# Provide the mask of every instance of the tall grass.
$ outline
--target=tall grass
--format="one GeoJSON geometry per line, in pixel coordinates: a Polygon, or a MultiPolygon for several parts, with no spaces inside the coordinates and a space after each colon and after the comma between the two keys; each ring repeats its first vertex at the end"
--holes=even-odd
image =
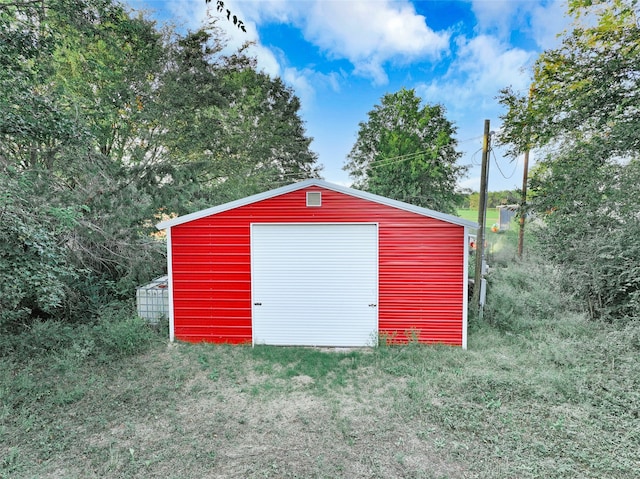
{"type": "Polygon", "coordinates": [[[35,321],[26,329],[20,333],[0,336],[0,357],[10,358],[16,362],[61,355],[67,355],[71,352],[75,352],[84,359],[90,358],[106,360],[112,360],[145,352],[159,336],[141,319],[137,317],[128,304],[112,303],[103,308],[99,315],[90,323],[75,324],[56,320],[45,320],[35,321]]]}
{"type": "Polygon", "coordinates": [[[13,339],[3,338],[0,362],[0,478],[63,477],[275,477],[576,478],[636,478],[640,465],[640,320],[629,321],[620,326],[591,321],[557,291],[563,272],[538,261],[532,252],[525,261],[516,261],[512,235],[498,237],[506,244],[494,249],[484,319],[470,318],[469,350],[439,345],[384,345],[372,350],[330,351],[308,348],[253,347],[201,344],[165,344],[164,339],[119,308],[107,311],[92,325],[71,329],[59,323],[37,323],[28,335],[13,339]]]}

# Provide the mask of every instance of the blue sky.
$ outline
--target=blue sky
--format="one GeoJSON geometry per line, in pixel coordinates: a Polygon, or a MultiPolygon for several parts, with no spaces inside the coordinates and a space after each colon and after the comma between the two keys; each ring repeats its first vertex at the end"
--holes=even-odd
{"type": "MultiPolygon", "coordinates": [[[[461,163],[471,167],[459,186],[478,190],[481,138],[485,119],[491,120],[491,129],[499,132],[502,109],[495,98],[501,88],[511,86],[518,91],[527,92],[531,74],[531,66],[541,51],[558,44],[557,34],[567,28],[569,21],[565,16],[566,0],[460,0],[456,1],[360,0],[225,0],[225,6],[245,22],[247,33],[241,32],[215,11],[216,0],[206,4],[204,0],[125,0],[131,8],[145,10],[161,23],[169,21],[184,29],[197,29],[211,17],[222,18],[218,23],[228,34],[231,49],[249,40],[257,43],[250,51],[258,59],[258,67],[271,75],[283,78],[301,100],[301,113],[308,135],[314,138],[312,146],[324,168],[322,175],[328,181],[348,186],[351,180],[342,168],[357,136],[358,126],[385,94],[412,87],[426,103],[445,105],[447,118],[457,126],[458,149],[464,154],[461,163]]],[[[515,161],[503,157],[500,148],[494,148],[489,176],[489,189],[493,191],[520,187],[522,182],[522,157],[515,161]]],[[[530,161],[535,165],[535,151],[530,161]]]]}

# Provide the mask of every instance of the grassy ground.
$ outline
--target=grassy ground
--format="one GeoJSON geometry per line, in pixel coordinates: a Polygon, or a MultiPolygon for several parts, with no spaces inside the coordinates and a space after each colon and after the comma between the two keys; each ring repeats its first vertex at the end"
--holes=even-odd
{"type": "Polygon", "coordinates": [[[484,322],[471,321],[468,350],[441,346],[380,347],[374,350],[328,351],[317,349],[173,344],[150,334],[136,322],[113,320],[77,333],[58,325],[39,325],[0,357],[0,478],[229,478],[366,478],[637,478],[640,461],[640,322],[611,325],[590,322],[569,309],[557,289],[558,272],[542,264],[508,262],[513,249],[503,248],[497,253],[484,322]]]}
{"type": "Polygon", "coordinates": [[[175,478],[236,477],[589,478],[635,478],[640,467],[640,367],[640,327],[633,323],[622,330],[587,322],[575,315],[560,322],[521,322],[517,332],[505,333],[487,324],[471,328],[469,351],[448,347],[415,345],[346,352],[291,348],[157,344],[145,353],[109,362],[82,359],[82,351],[19,362],[2,360],[2,407],[0,419],[0,477],[23,478],[158,477],[175,478]]]}

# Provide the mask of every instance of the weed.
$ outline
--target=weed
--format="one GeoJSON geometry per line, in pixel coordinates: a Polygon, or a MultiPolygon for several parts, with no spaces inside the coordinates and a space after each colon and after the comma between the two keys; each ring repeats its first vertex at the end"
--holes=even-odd
{"type": "Polygon", "coordinates": [[[7,478],[11,476],[11,474],[16,473],[23,467],[20,461],[20,455],[18,449],[14,447],[11,447],[2,459],[0,463],[0,478],[7,478]]]}
{"type": "Polygon", "coordinates": [[[513,263],[509,268],[496,268],[489,276],[489,286],[485,311],[485,317],[490,323],[504,331],[523,333],[530,329],[531,321],[543,321],[551,324],[554,320],[561,321],[568,308],[566,299],[559,294],[560,270],[551,266],[528,262],[513,263]]]}
{"type": "Polygon", "coordinates": [[[117,359],[128,356],[145,352],[156,337],[152,329],[141,319],[126,312],[120,311],[100,318],[99,322],[93,328],[93,334],[102,359],[107,360],[117,359]]]}
{"type": "Polygon", "coordinates": [[[583,477],[634,478],[638,469],[640,398],[640,320],[617,324],[593,323],[553,295],[556,273],[545,266],[515,263],[493,270],[485,321],[476,321],[469,337],[469,349],[415,343],[399,346],[382,338],[378,349],[340,352],[303,348],[251,347],[202,344],[165,345],[153,331],[121,314],[110,313],[114,324],[71,327],[54,323],[35,325],[34,343],[27,344],[28,335],[0,340],[17,355],[0,355],[0,477],[305,477],[579,478],[583,477]]]}
{"type": "Polygon", "coordinates": [[[197,358],[198,362],[203,370],[206,370],[209,366],[209,361],[208,356],[203,353],[200,353],[197,358]]]}

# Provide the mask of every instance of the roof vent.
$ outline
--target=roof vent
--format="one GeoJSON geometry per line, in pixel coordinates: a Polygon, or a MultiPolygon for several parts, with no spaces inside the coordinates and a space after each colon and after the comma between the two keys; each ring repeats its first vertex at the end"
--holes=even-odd
{"type": "Polygon", "coordinates": [[[307,192],[306,195],[306,203],[307,207],[320,207],[322,202],[321,192],[317,191],[315,192],[307,192]]]}

